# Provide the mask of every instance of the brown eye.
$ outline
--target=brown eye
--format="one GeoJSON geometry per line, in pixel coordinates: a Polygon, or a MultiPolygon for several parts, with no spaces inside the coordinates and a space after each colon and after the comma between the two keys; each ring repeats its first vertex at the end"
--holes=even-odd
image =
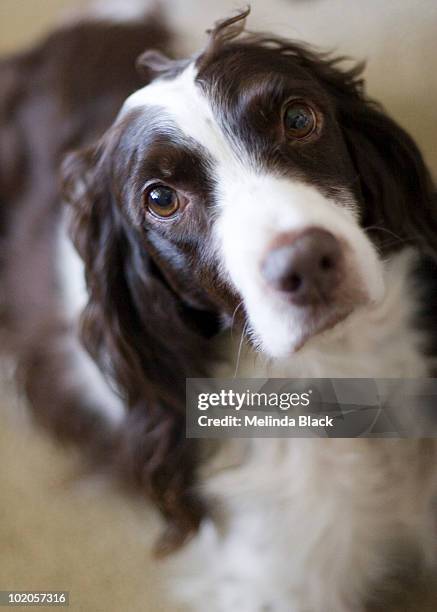
{"type": "Polygon", "coordinates": [[[287,136],[298,139],[303,139],[309,137],[315,130],[317,126],[317,119],[315,111],[309,105],[302,101],[293,101],[287,105],[284,115],[284,124],[287,136]]]}
{"type": "Polygon", "coordinates": [[[147,189],[144,195],[145,204],[149,211],[154,215],[161,218],[168,218],[174,215],[180,209],[180,201],[177,192],[168,186],[156,184],[147,189]]]}

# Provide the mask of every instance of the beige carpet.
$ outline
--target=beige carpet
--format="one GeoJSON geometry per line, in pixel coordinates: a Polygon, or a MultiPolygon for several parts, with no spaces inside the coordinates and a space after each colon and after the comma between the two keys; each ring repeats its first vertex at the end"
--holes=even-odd
{"type": "MultiPolygon", "coordinates": [[[[153,536],[147,511],[141,504],[122,498],[106,484],[97,480],[75,479],[78,458],[57,447],[33,428],[23,414],[23,408],[5,384],[0,384],[0,589],[70,590],[72,610],[115,612],[127,610],[149,612],[174,610],[163,599],[163,581],[158,565],[152,563],[148,552],[153,536]]],[[[356,56],[371,58],[368,72],[370,89],[417,138],[433,169],[437,171],[437,72],[434,67],[437,56],[437,3],[429,0],[368,1],[332,0],[309,1],[275,0],[276,14],[271,12],[272,1],[253,0],[255,26],[261,24],[267,29],[284,23],[283,10],[288,12],[291,33],[325,45],[335,45],[356,56]]],[[[29,42],[42,33],[59,7],[80,3],[66,0],[0,0],[0,51],[9,51],[29,42]]],[[[230,0],[174,0],[175,15],[180,15],[181,25],[189,32],[188,18],[197,12],[200,20],[199,33],[216,17],[226,15],[236,3],[230,0]]],[[[426,604],[417,602],[408,610],[416,612],[437,610],[436,601],[426,604]]],[[[408,609],[400,605],[394,612],[408,609]]]]}
{"type": "Polygon", "coordinates": [[[7,391],[3,382],[0,410],[0,590],[65,590],[70,592],[70,607],[74,610],[113,612],[125,610],[148,612],[174,610],[164,603],[160,566],[151,560],[149,552],[156,533],[156,521],[152,522],[144,505],[120,496],[102,479],[78,476],[78,461],[74,454],[62,450],[34,429],[25,416],[13,393],[7,391]]]}

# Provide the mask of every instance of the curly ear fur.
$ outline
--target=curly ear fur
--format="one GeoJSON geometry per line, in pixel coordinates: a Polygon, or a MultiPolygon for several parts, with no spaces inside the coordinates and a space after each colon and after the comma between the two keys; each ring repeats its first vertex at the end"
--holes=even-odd
{"type": "Polygon", "coordinates": [[[71,154],[64,163],[64,191],[73,208],[71,236],[85,264],[89,301],[81,320],[81,338],[88,351],[114,382],[130,410],[122,436],[119,463],[124,475],[130,475],[133,483],[151,496],[169,522],[171,529],[171,544],[181,543],[191,531],[195,530],[206,510],[194,491],[196,462],[198,449],[195,441],[185,439],[185,379],[190,376],[205,376],[205,357],[210,350],[204,337],[194,332],[184,321],[184,306],[163,279],[149,256],[139,232],[128,225],[108,189],[108,180],[97,159],[99,150],[93,149],[80,154],[71,154]]]}
{"type": "Polygon", "coordinates": [[[437,214],[437,202],[433,182],[419,150],[410,136],[374,104],[367,102],[346,110],[341,120],[349,151],[356,167],[365,204],[362,222],[365,229],[374,235],[384,252],[410,244],[416,246],[423,252],[436,258],[437,214]]]}

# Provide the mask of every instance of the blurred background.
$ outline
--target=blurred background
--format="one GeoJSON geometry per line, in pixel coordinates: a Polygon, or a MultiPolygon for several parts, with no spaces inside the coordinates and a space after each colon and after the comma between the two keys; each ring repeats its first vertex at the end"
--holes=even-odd
{"type": "MultiPolygon", "coordinates": [[[[142,504],[120,497],[103,479],[77,478],[78,458],[71,452],[57,447],[28,423],[24,404],[15,396],[9,378],[10,367],[3,363],[0,387],[0,589],[70,590],[72,610],[109,611],[126,610],[149,612],[173,610],[164,601],[161,572],[150,561],[149,547],[154,535],[147,509],[142,504]]],[[[419,144],[435,176],[437,170],[437,1],[431,0],[253,0],[249,28],[277,32],[288,37],[305,40],[325,49],[331,49],[360,60],[367,59],[366,77],[370,94],[381,101],[392,116],[411,132],[419,144]]],[[[56,0],[0,0],[0,53],[7,54],[33,44],[51,27],[77,12],[86,1],[56,0]]],[[[222,0],[163,0],[174,28],[180,34],[181,46],[187,53],[197,49],[204,39],[204,31],[217,19],[246,4],[222,0]]],[[[138,4],[142,0],[118,0],[119,5],[138,4]]],[[[436,610],[418,603],[414,610],[436,610]]],[[[106,7],[116,4],[117,0],[107,0],[106,7]]]]}

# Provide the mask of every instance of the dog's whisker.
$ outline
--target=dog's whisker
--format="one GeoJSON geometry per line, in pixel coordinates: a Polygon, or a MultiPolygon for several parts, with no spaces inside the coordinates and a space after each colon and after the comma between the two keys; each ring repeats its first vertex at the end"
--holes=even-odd
{"type": "Polygon", "coordinates": [[[233,378],[236,378],[238,374],[239,365],[240,363],[243,344],[245,338],[246,332],[248,325],[247,321],[243,327],[243,329],[241,335],[238,352],[237,355],[236,365],[233,378]]]}
{"type": "Polygon", "coordinates": [[[243,305],[244,301],[242,300],[237,306],[234,311],[233,314],[231,322],[231,338],[233,338],[233,328],[235,323],[235,319],[239,309],[243,305]]]}
{"type": "Polygon", "coordinates": [[[379,231],[384,232],[390,235],[398,241],[405,242],[409,241],[407,237],[402,237],[398,235],[394,232],[387,228],[379,226],[370,226],[363,228],[365,232],[374,231],[379,231]]]}

